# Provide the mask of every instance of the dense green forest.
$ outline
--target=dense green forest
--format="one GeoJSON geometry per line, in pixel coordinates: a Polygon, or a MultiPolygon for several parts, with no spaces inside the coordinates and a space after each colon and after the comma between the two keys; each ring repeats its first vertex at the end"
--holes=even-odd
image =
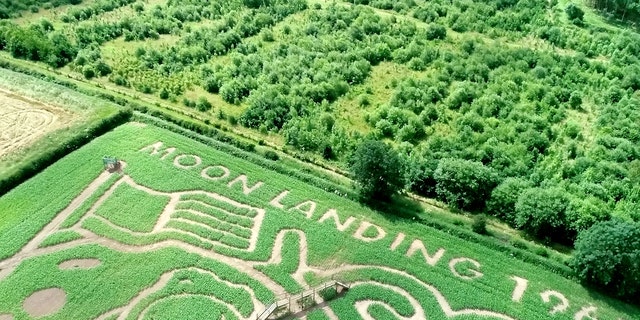
{"type": "Polygon", "coordinates": [[[517,0],[474,1],[470,0],[354,0],[350,1],[292,0],[171,0],[158,4],[129,0],[97,0],[51,9],[65,3],[37,1],[26,2],[0,1],[0,17],[5,18],[42,11],[40,19],[0,21],[0,48],[16,58],[42,62],[69,74],[158,99],[181,108],[197,110],[210,119],[254,129],[259,135],[277,134],[286,145],[301,151],[316,154],[343,166],[365,138],[391,142],[404,164],[407,190],[437,199],[459,209],[491,214],[541,240],[572,244],[578,234],[598,222],[613,219],[640,222],[640,35],[633,30],[640,16],[640,6],[632,0],[572,2],[517,0]],[[123,53],[114,54],[110,44],[117,42],[123,53]],[[617,19],[618,26],[606,22],[617,19]]]}

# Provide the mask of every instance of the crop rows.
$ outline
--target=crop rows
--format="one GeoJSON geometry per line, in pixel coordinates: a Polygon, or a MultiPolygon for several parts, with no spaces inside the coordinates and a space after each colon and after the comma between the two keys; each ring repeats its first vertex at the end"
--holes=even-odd
{"type": "MultiPolygon", "coordinates": [[[[243,317],[253,312],[248,294],[229,284],[248,285],[263,304],[273,300],[276,295],[249,275],[238,272],[234,266],[187,251],[196,247],[219,255],[244,260],[250,267],[291,293],[297,293],[304,287],[294,277],[299,265],[334,271],[303,277],[315,283],[332,276],[357,284],[345,295],[333,300],[328,305],[342,319],[358,317],[354,307],[359,301],[373,300],[386,303],[399,314],[409,316],[417,311],[403,294],[404,291],[417,301],[430,318],[446,318],[442,307],[432,289],[444,296],[453,310],[476,308],[500,312],[519,319],[534,319],[549,312],[556,302],[545,303],[540,294],[551,289],[565,295],[569,302],[568,309],[557,316],[562,319],[570,319],[585,306],[595,304],[599,318],[630,318],[635,310],[603,297],[594,300],[593,294],[572,281],[511,257],[507,255],[410,221],[385,219],[377,211],[158,127],[124,124],[58,162],[32,180],[0,198],[0,209],[10,202],[27,196],[47,185],[47,180],[73,175],[76,179],[66,181],[67,187],[57,190],[54,198],[46,195],[28,202],[11,202],[21,219],[3,222],[7,230],[19,230],[20,221],[32,218],[32,206],[50,219],[80,193],[103,167],[94,154],[110,154],[128,162],[123,173],[138,184],[168,195],[174,192],[202,191],[202,194],[214,193],[255,208],[266,209],[258,235],[258,243],[252,253],[242,249],[247,248],[247,232],[254,224],[241,225],[258,217],[252,210],[234,209],[201,197],[180,198],[180,204],[199,204],[196,214],[177,207],[166,226],[176,230],[163,230],[157,233],[147,233],[167,205],[167,197],[140,194],[141,191],[122,183],[98,209],[99,214],[87,217],[80,227],[105,240],[102,245],[83,245],[26,260],[10,276],[0,280],[0,314],[8,312],[19,316],[23,299],[39,287],[60,286],[68,293],[69,305],[52,318],[94,318],[108,311],[129,304],[144,288],[150,288],[171,270],[198,268],[215,274],[221,281],[208,277],[207,272],[181,271],[167,285],[139,305],[130,316],[137,317],[145,308],[150,315],[163,313],[178,316],[183,305],[191,314],[204,315],[208,310],[233,304],[243,317]],[[97,269],[62,271],[56,267],[61,262],[72,258],[97,258],[103,263],[97,269]],[[216,181],[204,179],[200,171],[210,164],[227,167],[231,175],[228,178],[216,181]],[[364,221],[374,224],[387,232],[381,240],[363,242],[359,237],[373,237],[377,234],[366,230],[357,237],[357,230],[364,221]],[[331,219],[319,222],[321,216],[333,207],[342,222],[353,216],[354,222],[341,232],[331,219]],[[250,184],[263,180],[264,185],[246,195],[240,186],[228,183],[241,174],[246,176],[250,184]],[[185,168],[174,165],[176,155],[197,155],[202,161],[201,167],[185,168]],[[177,150],[162,160],[162,155],[140,150],[158,141],[177,150]],[[517,277],[529,280],[520,301],[511,300],[517,277]],[[282,261],[272,260],[277,235],[285,232],[281,249],[282,261]],[[317,204],[315,211],[308,215],[295,207],[308,200],[317,204]],[[422,242],[426,253],[410,251],[415,239],[422,242]],[[279,202],[282,208],[272,204],[284,189],[290,193],[279,202]],[[142,246],[155,247],[147,252],[128,252],[127,250],[142,246]],[[137,222],[118,215],[121,211],[142,218],[137,222]],[[445,251],[431,264],[424,255],[434,256],[440,248],[445,251]],[[164,246],[168,240],[187,244],[178,248],[164,246]],[[391,249],[395,238],[401,232],[406,239],[391,249]],[[196,295],[203,293],[219,300],[201,299],[196,295]],[[222,216],[236,218],[232,221],[222,219],[222,216]],[[117,249],[116,243],[123,244],[123,249],[117,249]],[[471,260],[456,262],[463,257],[471,260]]],[[[0,254],[8,257],[21,248],[20,242],[2,243],[0,254]]],[[[367,310],[372,316],[389,316],[389,311],[374,304],[367,310]]],[[[75,237],[72,233],[57,234],[45,242],[52,243],[75,237]]],[[[104,195],[115,181],[109,181],[95,195],[104,195]]],[[[310,319],[325,319],[321,311],[312,312],[310,319]]],[[[234,318],[233,311],[220,313],[226,317],[234,318]]],[[[69,225],[80,219],[75,214],[69,225]]],[[[97,196],[86,200],[95,203],[97,196]]]]}

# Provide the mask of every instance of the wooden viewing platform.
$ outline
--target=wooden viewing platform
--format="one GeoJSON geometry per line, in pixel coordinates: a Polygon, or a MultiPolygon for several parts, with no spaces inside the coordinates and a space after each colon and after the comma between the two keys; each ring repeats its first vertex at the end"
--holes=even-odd
{"type": "Polygon", "coordinates": [[[336,280],[331,280],[320,285],[306,290],[298,294],[290,295],[285,298],[277,300],[266,306],[265,310],[257,316],[256,320],[267,320],[273,315],[282,313],[286,310],[289,313],[294,313],[302,311],[316,304],[315,303],[316,294],[326,289],[335,287],[336,291],[338,294],[349,289],[351,287],[347,284],[336,280]]]}

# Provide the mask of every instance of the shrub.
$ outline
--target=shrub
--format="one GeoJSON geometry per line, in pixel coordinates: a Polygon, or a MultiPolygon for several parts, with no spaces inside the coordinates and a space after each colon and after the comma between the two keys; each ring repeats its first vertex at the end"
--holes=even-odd
{"type": "Polygon", "coordinates": [[[82,70],[83,76],[88,80],[89,80],[95,77],[96,74],[94,69],[93,66],[89,65],[85,65],[82,70]]]}
{"type": "Polygon", "coordinates": [[[479,209],[484,207],[484,202],[488,197],[498,181],[498,177],[494,170],[485,166],[481,163],[467,160],[447,158],[440,160],[434,174],[434,178],[436,182],[436,193],[440,199],[459,209],[479,209]]]}
{"type": "Polygon", "coordinates": [[[98,75],[101,76],[105,76],[109,75],[112,71],[111,67],[105,62],[102,60],[98,60],[95,64],[95,71],[96,69],[98,75]]]}
{"type": "Polygon", "coordinates": [[[437,24],[430,24],[427,30],[426,36],[428,40],[443,39],[447,38],[446,37],[446,29],[444,26],[437,24]]]}
{"type": "Polygon", "coordinates": [[[199,111],[204,112],[210,110],[212,107],[211,103],[204,97],[200,97],[197,102],[196,105],[196,107],[199,111]]]}
{"type": "Polygon", "coordinates": [[[572,3],[571,3],[566,7],[565,11],[569,20],[573,23],[577,25],[581,25],[583,23],[584,15],[584,11],[578,6],[572,3]]]}
{"type": "Polygon", "coordinates": [[[473,231],[479,234],[487,234],[486,224],[487,220],[486,216],[483,214],[479,214],[474,216],[472,226],[471,225],[472,231],[473,231]]]}
{"type": "Polygon", "coordinates": [[[279,160],[279,157],[277,153],[271,150],[267,150],[264,155],[264,157],[270,160],[276,161],[279,160]]]}
{"type": "Polygon", "coordinates": [[[182,103],[186,106],[190,108],[195,108],[196,104],[195,102],[185,97],[184,99],[183,97],[182,103]]]}
{"type": "Polygon", "coordinates": [[[616,296],[636,303],[640,302],[640,226],[636,223],[620,220],[612,220],[597,223],[589,229],[580,233],[575,243],[575,249],[574,256],[570,263],[577,275],[582,281],[600,288],[616,296]]]}
{"type": "Polygon", "coordinates": [[[549,253],[545,248],[541,247],[537,247],[534,251],[534,253],[540,256],[545,257],[549,257],[549,253]]]}
{"type": "Polygon", "coordinates": [[[161,99],[165,100],[169,98],[169,92],[166,88],[162,88],[160,91],[159,96],[161,99]]]}
{"type": "Polygon", "coordinates": [[[326,145],[323,149],[322,154],[323,158],[327,160],[333,159],[334,157],[334,153],[332,148],[330,145],[326,145]]]}
{"type": "Polygon", "coordinates": [[[527,188],[531,187],[531,183],[520,178],[507,178],[491,192],[491,196],[487,202],[487,210],[489,214],[503,219],[508,223],[513,226],[515,222],[515,205],[521,192],[527,188]]]}
{"type": "Polygon", "coordinates": [[[272,42],[274,41],[274,37],[273,33],[269,30],[264,30],[262,33],[262,40],[265,42],[272,42]]]}
{"type": "Polygon", "coordinates": [[[516,226],[524,230],[528,233],[542,239],[549,239],[564,240],[568,238],[566,232],[565,212],[567,201],[564,190],[559,188],[546,189],[540,188],[530,188],[523,191],[520,195],[515,205],[516,221],[516,226]]]}

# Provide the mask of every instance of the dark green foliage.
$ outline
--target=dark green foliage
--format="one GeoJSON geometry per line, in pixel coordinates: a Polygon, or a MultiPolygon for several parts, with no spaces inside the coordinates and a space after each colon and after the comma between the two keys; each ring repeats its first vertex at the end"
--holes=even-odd
{"type": "Polygon", "coordinates": [[[39,24],[34,24],[29,27],[24,28],[11,24],[0,25],[0,49],[10,52],[13,57],[21,59],[44,62],[54,67],[61,67],[72,61],[78,50],[65,34],[57,31],[52,31],[52,26],[43,21],[39,24]]]}
{"type": "Polygon", "coordinates": [[[112,71],[111,67],[104,61],[103,60],[99,60],[95,62],[95,69],[98,75],[101,76],[105,76],[109,75],[112,71]]]}
{"type": "Polygon", "coordinates": [[[473,217],[473,222],[471,227],[473,232],[480,234],[487,234],[487,231],[488,232],[486,228],[487,218],[484,214],[478,214],[473,217]]]}
{"type": "Polygon", "coordinates": [[[427,30],[426,37],[427,40],[431,40],[444,39],[446,38],[446,29],[444,26],[437,24],[430,24],[427,30]]]}
{"type": "Polygon", "coordinates": [[[94,67],[91,65],[85,65],[82,69],[82,73],[85,78],[86,79],[90,80],[96,76],[96,73],[94,67]]]}
{"type": "Polygon", "coordinates": [[[57,7],[65,5],[74,5],[79,4],[83,1],[81,0],[16,0],[0,0],[0,19],[5,19],[19,16],[23,11],[29,10],[33,12],[38,12],[40,7],[54,6],[57,7]]]}
{"type": "Polygon", "coordinates": [[[516,226],[539,238],[545,238],[557,240],[568,240],[572,239],[572,235],[566,230],[566,218],[565,211],[567,203],[567,198],[563,189],[556,187],[554,188],[530,188],[523,191],[520,195],[515,205],[516,222],[516,226]]]}
{"type": "Polygon", "coordinates": [[[606,0],[587,0],[586,3],[591,6],[595,8],[604,12],[609,13],[620,19],[632,21],[637,23],[640,19],[640,7],[635,1],[619,0],[608,1],[606,0]]]}
{"type": "Polygon", "coordinates": [[[609,221],[597,223],[589,229],[580,233],[575,243],[574,259],[570,262],[579,279],[587,283],[600,288],[616,296],[635,303],[640,303],[640,226],[636,223],[616,219],[609,221]]]}
{"type": "Polygon", "coordinates": [[[137,0],[99,0],[92,4],[81,8],[73,7],[67,10],[66,13],[62,16],[61,20],[67,23],[75,21],[80,21],[89,19],[94,16],[109,12],[126,5],[134,2],[137,0]]]}
{"type": "Polygon", "coordinates": [[[574,23],[579,25],[583,23],[584,15],[584,11],[578,6],[573,3],[571,3],[566,7],[565,11],[567,15],[568,19],[574,23]]]}
{"type": "Polygon", "coordinates": [[[403,170],[403,163],[394,149],[388,145],[380,141],[374,140],[365,140],[357,148],[351,159],[350,172],[358,187],[362,199],[366,202],[374,200],[388,200],[393,195],[399,192],[404,185],[403,170]]]}
{"type": "Polygon", "coordinates": [[[6,33],[6,48],[15,58],[26,59],[36,61],[42,61],[51,53],[51,44],[42,30],[33,28],[24,29],[13,25],[6,33]]]}
{"type": "Polygon", "coordinates": [[[520,178],[507,178],[494,189],[491,193],[491,195],[486,204],[488,213],[504,220],[514,227],[515,221],[516,216],[515,211],[515,206],[521,193],[526,189],[531,188],[531,183],[520,178]]]}
{"type": "Polygon", "coordinates": [[[160,91],[159,96],[161,99],[165,100],[169,98],[169,92],[166,88],[162,88],[160,91]]]}
{"type": "Polygon", "coordinates": [[[498,183],[498,177],[495,171],[479,162],[459,159],[446,158],[439,161],[433,176],[436,183],[436,193],[438,198],[454,207],[467,210],[480,209],[484,207],[485,201],[491,193],[493,189],[498,183]]]}
{"type": "Polygon", "coordinates": [[[434,173],[438,165],[438,160],[432,159],[418,159],[420,160],[409,159],[407,166],[407,187],[412,191],[428,197],[436,197],[436,181],[434,177],[434,173]]]}
{"type": "Polygon", "coordinates": [[[264,155],[264,157],[270,160],[276,161],[279,160],[279,157],[277,153],[271,150],[267,150],[264,155]]]}
{"type": "Polygon", "coordinates": [[[322,157],[327,160],[330,160],[334,158],[335,156],[332,147],[329,145],[327,145],[323,148],[322,153],[322,157]]]}
{"type": "Polygon", "coordinates": [[[210,110],[212,107],[211,103],[204,97],[200,97],[196,103],[195,105],[198,110],[202,112],[204,112],[210,110]]]}

